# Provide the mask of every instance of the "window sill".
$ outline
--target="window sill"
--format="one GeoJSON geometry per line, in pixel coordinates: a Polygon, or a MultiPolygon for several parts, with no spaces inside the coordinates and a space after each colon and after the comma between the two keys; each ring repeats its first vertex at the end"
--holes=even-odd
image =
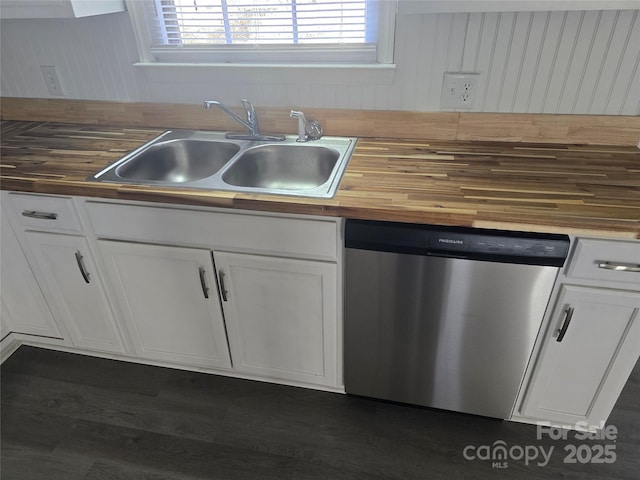
{"type": "Polygon", "coordinates": [[[149,81],[165,83],[188,83],[196,81],[239,82],[293,84],[346,84],[379,85],[391,85],[395,76],[396,64],[277,64],[225,64],[138,62],[133,65],[142,70],[149,81]]]}

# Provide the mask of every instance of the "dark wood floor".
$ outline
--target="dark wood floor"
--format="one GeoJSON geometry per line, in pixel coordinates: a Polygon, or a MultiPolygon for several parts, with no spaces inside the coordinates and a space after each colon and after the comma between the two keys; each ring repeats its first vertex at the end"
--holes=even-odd
{"type": "Polygon", "coordinates": [[[572,431],[565,442],[537,438],[534,426],[322,392],[162,368],[124,363],[22,346],[1,368],[1,480],[134,479],[138,480],[235,479],[381,480],[506,478],[511,479],[638,479],[640,468],[640,366],[636,368],[609,420],[620,431],[617,440],[576,440],[572,431]],[[464,459],[464,447],[490,445],[502,439],[509,447],[555,448],[547,466],[509,458],[506,469],[493,468],[490,461],[464,459]],[[586,445],[591,453],[596,444],[615,444],[616,461],[611,464],[564,464],[566,444],[586,445]]]}

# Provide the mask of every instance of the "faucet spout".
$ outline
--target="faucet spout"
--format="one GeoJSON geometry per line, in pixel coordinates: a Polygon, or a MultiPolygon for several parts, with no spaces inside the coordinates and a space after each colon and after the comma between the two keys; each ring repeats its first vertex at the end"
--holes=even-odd
{"type": "Polygon", "coordinates": [[[246,122],[239,116],[234,112],[229,109],[222,103],[216,100],[208,100],[204,102],[204,108],[209,109],[214,106],[219,108],[239,123],[249,130],[249,132],[253,134],[253,129],[251,125],[247,122],[246,122]]]}
{"type": "Polygon", "coordinates": [[[259,124],[257,115],[253,106],[247,99],[242,99],[241,102],[246,114],[246,120],[243,119],[233,111],[229,109],[220,102],[216,100],[210,100],[204,101],[204,108],[209,109],[212,107],[217,107],[224,111],[229,116],[246,128],[249,133],[239,134],[227,133],[226,138],[238,140],[263,141],[283,141],[286,137],[279,135],[264,135],[259,132],[259,124]]]}

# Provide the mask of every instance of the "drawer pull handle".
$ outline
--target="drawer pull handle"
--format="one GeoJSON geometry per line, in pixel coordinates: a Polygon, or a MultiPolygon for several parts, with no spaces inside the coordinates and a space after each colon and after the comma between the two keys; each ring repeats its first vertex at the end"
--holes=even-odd
{"type": "Polygon", "coordinates": [[[77,251],[75,254],[76,261],[81,274],[85,282],[88,284],[90,283],[90,277],[88,272],[87,271],[83,261],[83,257],[80,252],[81,251],[77,251]]]}
{"type": "Polygon", "coordinates": [[[206,273],[204,267],[200,266],[202,267],[199,267],[199,273],[200,281],[204,297],[206,299],[210,298],[208,293],[209,289],[207,286],[206,282],[205,273],[206,273]]]}
{"type": "Polygon", "coordinates": [[[558,331],[558,335],[556,341],[560,343],[563,339],[566,333],[573,316],[574,311],[574,307],[567,307],[564,313],[564,317],[561,328],[558,331]]]}
{"type": "Polygon", "coordinates": [[[640,272],[640,264],[634,264],[617,262],[601,261],[597,261],[598,268],[603,269],[616,271],[633,272],[637,273],[640,272]]]}
{"type": "Polygon", "coordinates": [[[58,213],[42,212],[30,210],[23,210],[22,215],[26,217],[39,219],[50,220],[56,220],[58,216],[58,213]]]}
{"type": "Polygon", "coordinates": [[[222,297],[223,301],[228,301],[228,292],[225,285],[225,274],[221,269],[219,272],[219,278],[220,290],[222,297]]]}

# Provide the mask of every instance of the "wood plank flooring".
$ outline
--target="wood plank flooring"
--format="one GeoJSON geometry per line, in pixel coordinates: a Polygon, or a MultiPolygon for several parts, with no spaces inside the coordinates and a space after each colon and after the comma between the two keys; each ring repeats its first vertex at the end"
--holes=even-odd
{"type": "Polygon", "coordinates": [[[640,364],[636,368],[608,421],[620,431],[617,440],[577,440],[571,431],[566,441],[536,438],[536,426],[284,386],[101,359],[23,346],[1,366],[1,479],[96,480],[278,479],[350,479],[380,480],[505,478],[510,479],[637,479],[640,468],[640,364]],[[491,461],[468,460],[463,456],[464,447],[490,445],[499,440],[511,446],[555,447],[548,465],[544,466],[510,458],[507,469],[492,468],[491,461]],[[586,445],[591,452],[596,444],[615,445],[616,461],[611,464],[564,464],[566,444],[586,445]]]}

